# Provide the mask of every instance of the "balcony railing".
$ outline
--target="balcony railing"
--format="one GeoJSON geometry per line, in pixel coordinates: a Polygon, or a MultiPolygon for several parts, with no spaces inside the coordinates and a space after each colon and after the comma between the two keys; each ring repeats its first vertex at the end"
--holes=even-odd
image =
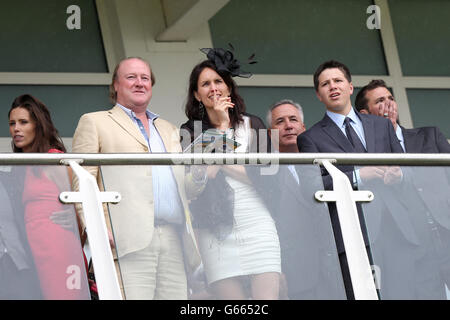
{"type": "Polygon", "coordinates": [[[134,228],[135,232],[145,231],[125,217],[134,210],[152,211],[153,203],[145,205],[139,202],[152,194],[152,166],[170,166],[174,175],[188,182],[179,188],[185,188],[195,234],[203,263],[197,269],[188,271],[189,299],[216,298],[210,289],[213,282],[224,277],[245,273],[255,266],[240,265],[242,261],[259,261],[263,271],[266,256],[239,256],[218,254],[222,241],[232,239],[245,247],[246,241],[256,243],[255,251],[262,244],[273,244],[267,262],[277,258],[285,280],[280,289],[280,299],[346,299],[349,283],[356,299],[446,299],[450,275],[450,154],[321,154],[0,154],[0,195],[3,199],[0,234],[0,258],[11,273],[6,285],[0,287],[0,299],[91,299],[85,263],[92,259],[100,299],[115,299],[138,298],[128,291],[127,265],[131,262],[126,228],[134,228]],[[234,190],[234,200],[223,186],[213,190],[210,183],[216,178],[210,176],[202,185],[189,184],[190,168],[231,167],[245,167],[245,179],[224,175],[223,181],[234,190]],[[231,217],[231,223],[214,224],[206,209],[215,203],[222,209],[214,213],[231,217]],[[256,225],[260,223],[276,233],[266,237],[255,229],[236,230],[242,225],[256,225]],[[88,239],[83,253],[78,224],[86,225],[88,239]],[[92,169],[98,166],[102,184],[99,190],[96,179],[84,169],[92,169]],[[352,185],[342,171],[351,170],[359,185],[352,185]],[[342,256],[343,252],[348,266],[349,279],[342,275],[342,256]],[[377,172],[379,166],[378,178],[365,180],[364,171],[377,172]],[[111,248],[107,225],[110,221],[114,243],[114,253],[111,248]],[[68,166],[72,168],[76,183],[70,182],[68,166]],[[219,258],[224,260],[222,264],[215,262],[219,258]]]}

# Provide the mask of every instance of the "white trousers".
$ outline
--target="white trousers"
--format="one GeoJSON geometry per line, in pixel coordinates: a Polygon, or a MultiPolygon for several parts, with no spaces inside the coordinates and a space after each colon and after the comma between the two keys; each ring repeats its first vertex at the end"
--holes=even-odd
{"type": "Polygon", "coordinates": [[[156,226],[154,232],[152,240],[149,246],[139,251],[128,254],[119,259],[119,265],[121,273],[125,297],[128,300],[182,300],[187,299],[187,283],[183,257],[182,247],[179,234],[173,225],[169,225],[156,226]]]}

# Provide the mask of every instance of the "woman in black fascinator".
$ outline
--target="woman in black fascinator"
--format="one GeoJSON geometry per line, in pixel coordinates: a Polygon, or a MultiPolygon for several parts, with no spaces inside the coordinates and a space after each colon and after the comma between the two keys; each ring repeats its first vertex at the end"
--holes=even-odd
{"type": "MultiPolygon", "coordinates": [[[[219,299],[278,299],[280,272],[280,247],[275,224],[262,195],[260,169],[256,166],[230,165],[221,165],[202,166],[191,166],[187,175],[189,185],[196,185],[196,188],[188,187],[188,192],[193,199],[190,204],[207,282],[212,293],[219,299]]],[[[185,110],[188,121],[181,126],[181,142],[184,150],[206,152],[267,152],[267,135],[264,124],[260,118],[245,112],[245,104],[232,77],[251,77],[250,73],[242,72],[240,64],[231,51],[218,48],[200,49],[208,58],[196,65],[190,75],[188,95],[185,110]],[[199,150],[197,144],[201,138],[199,150]]]]}

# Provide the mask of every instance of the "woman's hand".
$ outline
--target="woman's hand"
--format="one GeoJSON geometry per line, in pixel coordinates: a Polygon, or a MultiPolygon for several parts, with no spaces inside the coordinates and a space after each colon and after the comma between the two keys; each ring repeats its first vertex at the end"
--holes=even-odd
{"type": "Polygon", "coordinates": [[[214,106],[213,104],[214,115],[210,115],[210,121],[216,128],[220,130],[224,130],[228,129],[230,125],[229,110],[230,108],[233,109],[235,104],[231,101],[231,97],[220,97],[216,94],[214,97],[214,106]]]}

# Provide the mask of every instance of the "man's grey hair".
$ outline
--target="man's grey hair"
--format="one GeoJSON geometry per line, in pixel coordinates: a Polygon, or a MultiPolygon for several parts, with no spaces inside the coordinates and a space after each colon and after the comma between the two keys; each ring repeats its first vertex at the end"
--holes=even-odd
{"type": "Polygon", "coordinates": [[[304,115],[303,110],[299,103],[293,101],[289,99],[283,99],[273,104],[268,111],[266,117],[266,119],[268,127],[271,127],[272,119],[272,111],[279,106],[284,104],[288,104],[293,106],[298,109],[300,115],[300,119],[304,124],[304,115]]]}

